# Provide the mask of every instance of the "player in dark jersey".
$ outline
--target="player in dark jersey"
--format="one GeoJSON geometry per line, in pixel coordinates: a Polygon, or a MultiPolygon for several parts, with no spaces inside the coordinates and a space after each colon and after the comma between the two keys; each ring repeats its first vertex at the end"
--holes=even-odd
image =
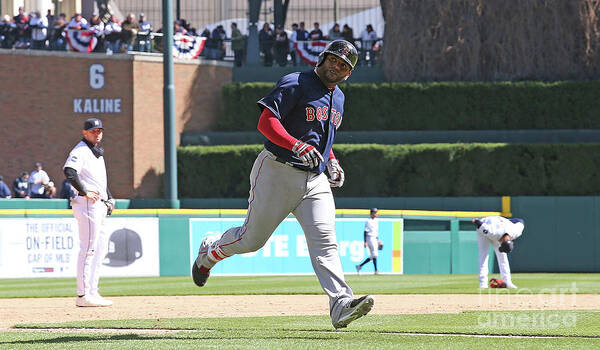
{"type": "Polygon", "coordinates": [[[355,299],[351,288],[346,284],[338,254],[335,227],[335,205],[331,188],[343,186],[344,173],[332,150],[336,132],[342,121],[344,104],[344,94],[336,85],[349,77],[358,59],[357,51],[352,44],[343,40],[337,40],[330,43],[319,56],[317,67],[311,71],[289,74],[281,78],[273,90],[257,103],[262,112],[257,129],[267,137],[264,150],[258,155],[250,175],[250,191],[248,212],[244,225],[227,230],[219,239],[207,237],[202,241],[197,259],[192,267],[192,276],[198,287],[205,284],[211,269],[216,263],[232,255],[256,251],[263,246],[277,227],[290,213],[294,214],[304,231],[313,268],[323,289],[329,297],[331,322],[335,328],[341,328],[370,311],[374,303],[373,297],[368,295],[355,299]],[[329,174],[329,179],[325,173],[325,168],[329,174]]]}

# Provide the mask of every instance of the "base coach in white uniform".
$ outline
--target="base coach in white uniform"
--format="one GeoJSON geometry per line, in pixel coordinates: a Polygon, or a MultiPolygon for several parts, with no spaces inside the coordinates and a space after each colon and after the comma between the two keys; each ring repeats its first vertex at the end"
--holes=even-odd
{"type": "Polygon", "coordinates": [[[111,214],[114,207],[114,202],[107,186],[107,174],[103,155],[104,151],[99,145],[103,137],[103,128],[102,121],[96,118],[92,118],[85,121],[83,129],[83,138],[71,151],[63,168],[66,178],[78,192],[78,196],[72,201],[73,213],[78,223],[80,244],[77,268],[77,294],[76,305],[83,307],[112,305],[112,301],[103,298],[98,292],[99,270],[102,261],[107,253],[108,243],[103,227],[104,219],[111,214]]]}
{"type": "Polygon", "coordinates": [[[370,217],[365,224],[364,233],[364,246],[369,249],[369,257],[365,259],[362,263],[356,266],[357,273],[359,273],[364,265],[371,261],[373,262],[374,270],[374,274],[379,274],[377,266],[377,260],[379,247],[378,230],[378,222],[376,219],[378,215],[378,211],[377,208],[372,208],[370,211],[370,217]]]}

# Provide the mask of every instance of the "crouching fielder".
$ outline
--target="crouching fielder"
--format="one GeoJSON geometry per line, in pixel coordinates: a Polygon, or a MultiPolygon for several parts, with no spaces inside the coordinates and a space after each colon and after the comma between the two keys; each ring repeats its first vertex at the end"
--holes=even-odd
{"type": "Polygon", "coordinates": [[[497,258],[501,277],[506,284],[506,288],[518,288],[512,283],[510,268],[507,253],[511,252],[514,246],[513,240],[521,236],[524,229],[524,220],[517,218],[513,218],[509,219],[498,216],[492,216],[481,218],[474,218],[472,221],[477,228],[478,236],[479,260],[479,288],[487,288],[489,248],[491,243],[497,258]]]}

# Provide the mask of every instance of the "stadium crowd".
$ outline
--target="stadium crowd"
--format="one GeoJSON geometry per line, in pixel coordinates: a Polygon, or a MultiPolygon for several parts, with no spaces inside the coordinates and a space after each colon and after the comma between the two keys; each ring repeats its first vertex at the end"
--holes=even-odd
{"type": "Polygon", "coordinates": [[[23,171],[15,178],[12,184],[12,190],[3,180],[3,176],[0,176],[0,199],[21,198],[25,199],[36,198],[49,199],[56,198],[71,199],[77,197],[77,192],[66,179],[62,183],[60,192],[57,193],[57,189],[54,183],[49,177],[46,171],[43,170],[43,164],[37,161],[34,166],[34,170],[30,173],[23,171]]]}
{"type": "MultiPolygon", "coordinates": [[[[44,17],[38,10],[27,14],[23,7],[19,7],[19,14],[13,17],[5,15],[0,23],[0,47],[6,49],[69,50],[69,32],[85,32],[89,37],[93,36],[97,40],[92,52],[119,53],[130,51],[153,52],[160,43],[162,28],[154,31],[152,25],[145,17],[144,12],[137,15],[130,13],[123,21],[114,16],[106,24],[95,14],[88,19],[77,13],[69,18],[63,13],[54,16],[49,9],[44,17]]],[[[289,31],[280,26],[273,28],[271,24],[265,22],[259,33],[259,49],[263,64],[271,67],[275,61],[279,66],[296,65],[302,61],[298,56],[295,44],[299,42],[326,41],[344,39],[354,44],[360,52],[361,59],[359,64],[374,65],[380,55],[382,48],[382,40],[369,23],[357,38],[348,23],[341,26],[337,22],[325,33],[321,30],[319,22],[314,23],[311,31],[306,30],[304,22],[293,23],[289,31]]],[[[218,25],[212,30],[208,27],[199,32],[184,19],[174,21],[174,34],[205,37],[206,41],[201,56],[208,59],[221,60],[225,59],[229,48],[236,66],[241,66],[244,60],[247,42],[247,36],[241,34],[236,23],[231,23],[229,37],[223,25],[218,25]]]]}

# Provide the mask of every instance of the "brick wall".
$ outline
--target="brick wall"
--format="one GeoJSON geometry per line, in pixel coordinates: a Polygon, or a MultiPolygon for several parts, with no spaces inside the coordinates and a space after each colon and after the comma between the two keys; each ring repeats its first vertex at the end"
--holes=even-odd
{"type": "MultiPolygon", "coordinates": [[[[69,151],[80,138],[83,121],[92,116],[102,118],[105,129],[104,145],[111,192],[118,198],[156,198],[162,196],[162,174],[164,170],[163,131],[163,86],[162,61],[160,57],[143,57],[127,55],[114,55],[0,50],[0,81],[3,87],[0,98],[0,174],[9,185],[21,171],[31,172],[36,161],[42,161],[46,170],[59,189],[63,179],[62,167],[69,151]],[[101,99],[120,100],[120,112],[105,113],[91,113],[85,109],[85,99],[96,99],[96,110],[100,110],[101,99]],[[104,85],[95,80],[90,84],[90,69],[91,65],[101,65],[104,85]],[[75,109],[73,102],[82,99],[75,109]]],[[[209,131],[214,120],[221,113],[220,88],[223,83],[231,81],[231,68],[226,64],[201,64],[197,61],[193,63],[176,62],[175,67],[175,88],[177,135],[184,131],[209,131]]]]}

